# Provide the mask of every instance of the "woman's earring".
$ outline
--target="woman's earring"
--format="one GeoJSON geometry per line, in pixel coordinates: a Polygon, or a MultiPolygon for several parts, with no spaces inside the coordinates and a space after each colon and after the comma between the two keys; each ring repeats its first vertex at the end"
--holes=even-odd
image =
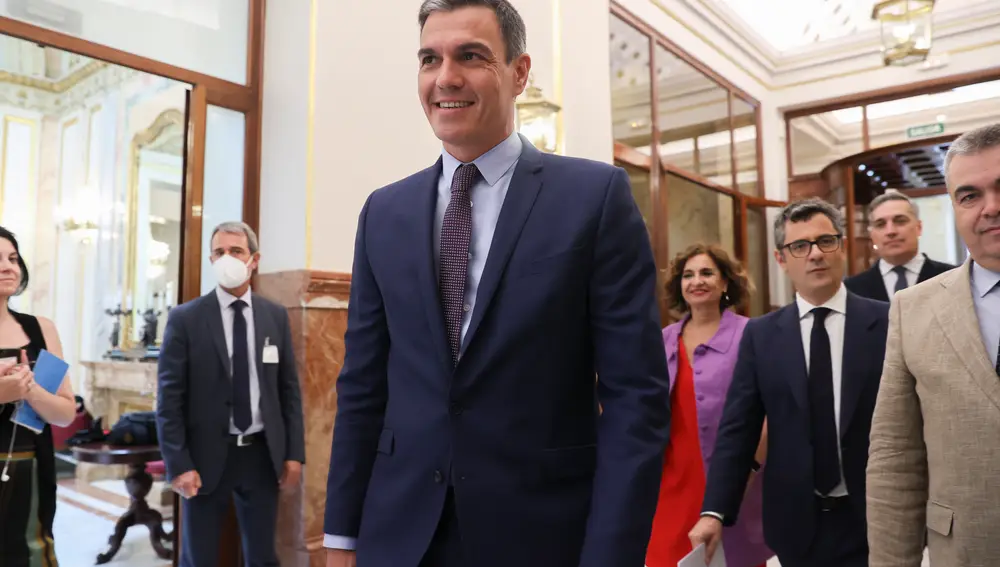
{"type": "Polygon", "coordinates": [[[730,302],[730,298],[727,291],[723,293],[723,300],[725,303],[729,303],[730,302]]]}

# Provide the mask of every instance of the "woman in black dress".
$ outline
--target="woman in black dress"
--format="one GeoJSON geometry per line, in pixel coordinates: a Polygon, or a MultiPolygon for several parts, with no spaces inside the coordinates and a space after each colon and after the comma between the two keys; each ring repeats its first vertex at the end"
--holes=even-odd
{"type": "Polygon", "coordinates": [[[57,331],[50,320],[11,311],[8,307],[9,298],[24,291],[28,282],[28,271],[13,234],[0,226],[0,451],[0,473],[0,564],[4,567],[57,567],[52,530],[56,503],[55,457],[51,429],[47,425],[40,434],[15,424],[10,420],[18,404],[28,403],[48,424],[67,426],[75,417],[76,406],[70,381],[65,378],[55,396],[34,383],[32,369],[39,352],[44,348],[61,359],[62,351],[57,331]]]}

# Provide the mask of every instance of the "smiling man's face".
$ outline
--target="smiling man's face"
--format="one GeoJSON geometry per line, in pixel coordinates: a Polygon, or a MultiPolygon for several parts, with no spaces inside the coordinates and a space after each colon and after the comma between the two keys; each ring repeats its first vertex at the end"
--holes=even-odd
{"type": "Polygon", "coordinates": [[[500,25],[493,10],[483,7],[468,7],[446,12],[435,12],[428,17],[421,32],[421,46],[419,52],[418,90],[426,116],[437,137],[441,139],[447,151],[463,162],[470,162],[501,142],[514,131],[514,99],[524,90],[530,68],[530,56],[523,54],[508,62],[500,25]]]}

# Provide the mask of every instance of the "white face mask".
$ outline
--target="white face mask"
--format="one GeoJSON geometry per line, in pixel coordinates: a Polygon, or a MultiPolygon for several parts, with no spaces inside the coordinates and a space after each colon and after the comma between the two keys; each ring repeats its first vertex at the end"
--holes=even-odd
{"type": "Polygon", "coordinates": [[[230,255],[226,254],[217,259],[212,265],[217,281],[222,288],[229,289],[237,288],[245,283],[250,278],[250,272],[248,265],[230,255]]]}

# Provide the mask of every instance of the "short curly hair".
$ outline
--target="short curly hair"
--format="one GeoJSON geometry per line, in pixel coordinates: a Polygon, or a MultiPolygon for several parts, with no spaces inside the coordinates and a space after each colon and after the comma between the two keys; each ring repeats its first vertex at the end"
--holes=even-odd
{"type": "Polygon", "coordinates": [[[696,243],[675,256],[667,270],[665,285],[667,307],[676,315],[683,315],[689,311],[689,307],[683,297],[682,290],[682,277],[687,262],[692,258],[699,255],[707,255],[715,263],[727,285],[727,289],[720,302],[720,311],[733,307],[740,311],[746,307],[754,287],[741,263],[732,257],[723,249],[717,245],[696,243]]]}

